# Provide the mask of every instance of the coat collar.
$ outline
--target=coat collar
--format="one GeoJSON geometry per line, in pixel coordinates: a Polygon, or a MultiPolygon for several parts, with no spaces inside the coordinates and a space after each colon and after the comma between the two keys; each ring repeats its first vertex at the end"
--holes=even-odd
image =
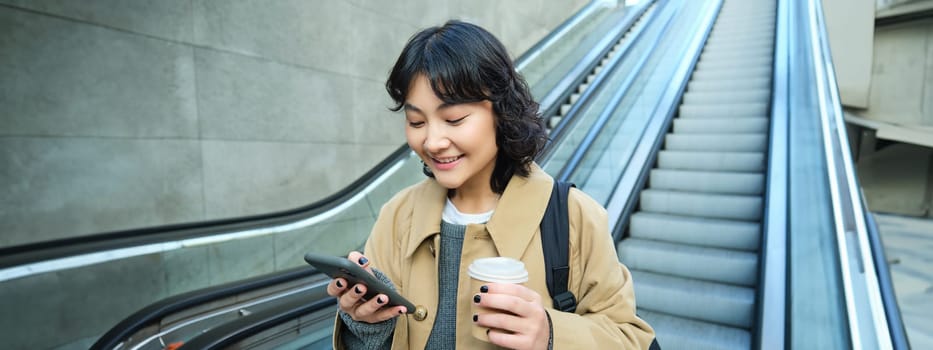
{"type": "MultiPolygon", "coordinates": [[[[516,258],[520,258],[537,231],[549,200],[554,180],[536,164],[532,162],[528,178],[514,175],[510,180],[495,210],[486,227],[500,255],[516,258]]],[[[412,229],[409,235],[409,241],[404,255],[409,258],[425,239],[440,232],[441,213],[446,200],[447,190],[431,178],[420,184],[413,197],[412,229]]]]}

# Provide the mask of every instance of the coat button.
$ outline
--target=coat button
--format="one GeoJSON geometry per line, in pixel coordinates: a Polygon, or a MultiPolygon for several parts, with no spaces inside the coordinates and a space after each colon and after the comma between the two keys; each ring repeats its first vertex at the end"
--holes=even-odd
{"type": "Polygon", "coordinates": [[[418,321],[423,321],[427,316],[427,311],[425,307],[424,306],[418,305],[415,310],[414,314],[413,315],[415,320],[418,321]]]}

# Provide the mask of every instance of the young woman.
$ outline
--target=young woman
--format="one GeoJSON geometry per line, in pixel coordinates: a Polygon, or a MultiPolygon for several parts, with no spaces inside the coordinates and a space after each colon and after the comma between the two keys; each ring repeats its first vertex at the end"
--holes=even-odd
{"type": "Polygon", "coordinates": [[[503,45],[484,28],[452,20],[441,27],[424,29],[409,40],[388,77],[386,88],[405,116],[405,133],[409,146],[421,157],[428,179],[399,193],[383,207],[362,255],[353,251],[348,257],[394,287],[417,307],[416,313],[408,314],[403,306],[387,307],[385,294],[363,301],[366,285],[348,285],[344,279],[336,279],[328,285],[328,293],[340,299],[333,344],[336,349],[478,349],[502,347],[516,349],[584,348],[589,349],[647,348],[655,336],[649,325],[635,315],[635,302],[630,273],[618,260],[608,229],[606,210],[582,192],[574,189],[569,193],[570,247],[569,289],[579,300],[574,314],[554,310],[547,289],[539,227],[554,181],[532,161],[545,143],[546,134],[526,83],[516,71],[503,45]],[[473,291],[466,269],[474,259],[495,256],[511,257],[523,261],[530,275],[525,284],[487,284],[473,291]],[[488,328],[488,342],[471,336],[472,327],[488,328]],[[472,303],[495,312],[474,315],[472,303]]]}

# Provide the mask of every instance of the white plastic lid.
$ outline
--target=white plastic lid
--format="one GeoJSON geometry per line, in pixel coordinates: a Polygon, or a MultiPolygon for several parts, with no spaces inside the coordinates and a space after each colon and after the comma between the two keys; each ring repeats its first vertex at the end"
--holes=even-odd
{"type": "Polygon", "coordinates": [[[528,281],[528,273],[524,265],[521,261],[512,258],[504,257],[493,257],[491,258],[483,258],[474,260],[468,269],[468,273],[472,278],[483,281],[498,283],[524,283],[528,281]]]}

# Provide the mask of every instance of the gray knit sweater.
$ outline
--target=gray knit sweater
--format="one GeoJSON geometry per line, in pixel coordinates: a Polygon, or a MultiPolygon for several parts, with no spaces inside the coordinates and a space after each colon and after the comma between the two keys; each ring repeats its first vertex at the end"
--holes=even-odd
{"type": "MultiPolygon", "coordinates": [[[[447,223],[442,221],[441,228],[441,239],[438,266],[438,282],[439,292],[438,307],[434,325],[425,347],[427,349],[454,349],[456,344],[456,306],[461,252],[466,226],[447,223]]],[[[340,335],[348,349],[390,349],[393,332],[397,318],[374,324],[354,321],[349,315],[341,311],[340,316],[346,326],[340,335]]],[[[380,271],[373,269],[377,277],[391,286],[391,281],[380,271]]]]}

